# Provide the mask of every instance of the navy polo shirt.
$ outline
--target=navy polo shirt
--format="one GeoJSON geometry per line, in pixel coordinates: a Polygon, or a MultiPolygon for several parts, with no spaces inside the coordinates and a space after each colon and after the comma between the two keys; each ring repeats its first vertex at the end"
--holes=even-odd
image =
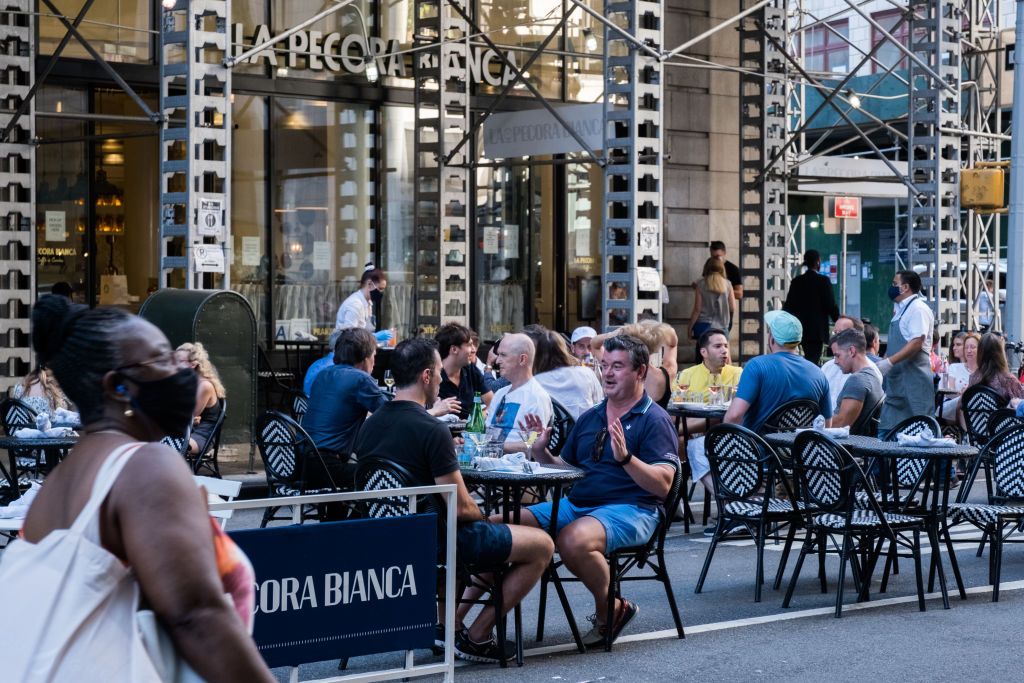
{"type": "MultiPolygon", "coordinates": [[[[607,433],[606,407],[607,398],[581,415],[566,440],[561,456],[564,462],[586,470],[586,477],[574,485],[568,496],[573,505],[589,507],[611,504],[632,504],[652,506],[660,505],[662,501],[638,485],[622,465],[614,459],[611,436],[606,434],[598,462],[594,461],[596,444],[603,429],[607,433]]],[[[645,392],[640,399],[620,420],[622,424],[628,449],[632,456],[652,465],[661,463],[674,465],[678,463],[678,437],[673,423],[667,412],[655,403],[645,392]]]]}
{"type": "Polygon", "coordinates": [[[373,378],[365,372],[345,364],[337,364],[324,369],[315,377],[310,394],[308,408],[300,423],[313,440],[318,449],[347,457],[351,452],[356,435],[368,413],[375,412],[388,401],[388,397],[382,392],[373,378]]]}

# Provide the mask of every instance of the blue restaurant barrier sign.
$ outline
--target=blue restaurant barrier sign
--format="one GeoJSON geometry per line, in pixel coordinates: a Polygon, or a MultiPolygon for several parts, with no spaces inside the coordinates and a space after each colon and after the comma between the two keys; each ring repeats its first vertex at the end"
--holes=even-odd
{"type": "Polygon", "coordinates": [[[231,536],[252,562],[256,576],[254,640],[269,667],[294,666],[304,663],[382,652],[429,648],[433,645],[436,619],[437,519],[433,513],[392,518],[359,520],[230,532],[231,536]]]}

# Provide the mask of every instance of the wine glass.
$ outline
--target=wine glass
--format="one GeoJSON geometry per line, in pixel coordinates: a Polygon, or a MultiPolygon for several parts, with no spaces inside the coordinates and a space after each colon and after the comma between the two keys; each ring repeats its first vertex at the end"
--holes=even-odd
{"type": "Polygon", "coordinates": [[[389,369],[384,372],[384,383],[388,389],[389,392],[392,392],[395,381],[393,375],[392,371],[389,369]]]}
{"type": "Polygon", "coordinates": [[[709,405],[719,405],[721,401],[720,396],[720,391],[722,387],[721,382],[721,376],[717,374],[711,376],[709,379],[709,384],[708,389],[710,393],[709,398],[709,405]]]}

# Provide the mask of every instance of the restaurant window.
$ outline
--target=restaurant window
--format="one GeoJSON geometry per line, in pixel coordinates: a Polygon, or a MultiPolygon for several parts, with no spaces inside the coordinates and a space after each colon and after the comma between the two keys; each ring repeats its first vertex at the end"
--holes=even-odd
{"type": "MultiPolygon", "coordinates": [[[[568,99],[581,102],[601,102],[604,94],[603,83],[603,61],[604,25],[592,16],[578,10],[566,27],[566,94],[568,99]]],[[[604,3],[600,0],[586,0],[583,4],[599,12],[603,11],[604,3]]]]}
{"type": "Polygon", "coordinates": [[[375,151],[376,111],[364,105],[310,100],[275,98],[271,102],[271,121],[273,134],[272,203],[272,251],[273,257],[272,314],[274,338],[291,337],[300,329],[325,338],[333,329],[339,304],[357,288],[366,263],[375,259],[377,176],[375,151]]]}
{"type": "Polygon", "coordinates": [[[233,119],[232,156],[231,225],[232,248],[231,277],[232,288],[248,300],[256,317],[259,341],[265,343],[270,318],[268,311],[269,302],[270,260],[266,250],[266,160],[267,98],[235,94],[233,98],[232,115],[233,119]]]}
{"type": "Polygon", "coordinates": [[[412,107],[390,106],[383,108],[381,128],[381,146],[383,157],[383,167],[381,210],[382,229],[379,266],[386,272],[388,284],[384,294],[382,327],[396,329],[399,340],[411,336],[414,330],[415,260],[414,227],[414,138],[415,116],[412,107]]]}
{"type": "MultiPolygon", "coordinates": [[[[306,27],[278,45],[275,51],[276,61],[273,73],[278,78],[297,78],[317,80],[357,79],[365,83],[364,47],[368,40],[376,54],[382,54],[383,43],[374,37],[377,33],[372,0],[358,0],[351,4],[306,27]]],[[[272,32],[277,35],[308,20],[326,8],[325,0],[272,0],[272,32]]],[[[378,68],[383,72],[387,64],[379,64],[378,68]]],[[[252,42],[250,34],[246,34],[246,42],[252,42]]]]}
{"type": "MultiPolygon", "coordinates": [[[[478,0],[477,18],[480,30],[487,33],[495,44],[519,67],[524,64],[557,24],[563,13],[562,0],[478,0]]],[[[527,72],[527,80],[546,97],[561,99],[563,57],[548,51],[560,49],[561,37],[560,31],[548,45],[548,50],[532,64],[527,72]]],[[[511,78],[511,73],[500,59],[495,57],[488,46],[481,42],[473,48],[473,62],[470,74],[475,70],[480,72],[476,93],[481,94],[494,94],[501,91],[506,80],[511,78]]],[[[531,96],[530,91],[520,82],[510,92],[518,95],[531,96]]]]}
{"type": "Polygon", "coordinates": [[[569,164],[566,169],[567,177],[566,226],[567,232],[566,248],[567,306],[567,331],[584,324],[600,329],[601,286],[600,282],[601,268],[599,236],[602,228],[602,214],[604,171],[598,164],[569,164]]]}
{"type": "MultiPolygon", "coordinates": [[[[119,0],[115,2],[94,2],[86,14],[78,30],[107,62],[138,63],[149,63],[153,58],[151,46],[156,38],[152,18],[152,0],[119,0]]],[[[39,2],[39,54],[44,55],[52,54],[67,32],[60,19],[39,2]]],[[[54,4],[71,23],[84,4],[79,0],[54,0],[54,4]]],[[[71,39],[61,54],[65,57],[91,59],[90,55],[77,40],[71,39]]]]}
{"type": "Polygon", "coordinates": [[[806,30],[803,34],[806,41],[805,53],[805,69],[810,72],[819,72],[846,73],[849,69],[849,45],[846,40],[849,36],[849,20],[839,20],[822,24],[818,24],[806,30]]]}

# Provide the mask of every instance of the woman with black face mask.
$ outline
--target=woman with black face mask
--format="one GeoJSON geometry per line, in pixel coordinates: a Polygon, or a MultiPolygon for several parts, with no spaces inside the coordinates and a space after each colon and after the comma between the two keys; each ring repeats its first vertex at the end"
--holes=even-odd
{"type": "Polygon", "coordinates": [[[254,611],[252,566],[207,514],[206,500],[180,455],[158,442],[163,436],[182,437],[191,423],[197,387],[196,375],[189,365],[178,363],[164,334],[150,323],[114,308],[89,309],[53,295],[41,297],[32,312],[32,340],[39,364],[50,369],[67,395],[79,408],[85,433],[62,463],[48,476],[30,508],[20,538],[8,546],[0,560],[0,597],[9,610],[0,625],[0,641],[21,644],[8,650],[3,667],[12,680],[159,681],[154,668],[140,647],[135,622],[139,595],[167,630],[178,654],[205,681],[274,681],[247,632],[254,611]],[[51,587],[24,598],[24,585],[37,585],[39,571],[53,573],[51,587]],[[62,557],[88,557],[89,561],[65,562],[61,572],[54,563],[62,557]],[[64,618],[52,619],[54,609],[64,618]]]}
{"type": "Polygon", "coordinates": [[[386,344],[393,339],[395,333],[391,330],[385,330],[377,331],[376,315],[381,309],[383,298],[383,293],[387,285],[386,275],[379,269],[368,266],[367,270],[362,274],[360,281],[360,288],[343,301],[338,310],[336,317],[336,329],[359,328],[365,329],[374,334],[378,344],[386,344]]]}

